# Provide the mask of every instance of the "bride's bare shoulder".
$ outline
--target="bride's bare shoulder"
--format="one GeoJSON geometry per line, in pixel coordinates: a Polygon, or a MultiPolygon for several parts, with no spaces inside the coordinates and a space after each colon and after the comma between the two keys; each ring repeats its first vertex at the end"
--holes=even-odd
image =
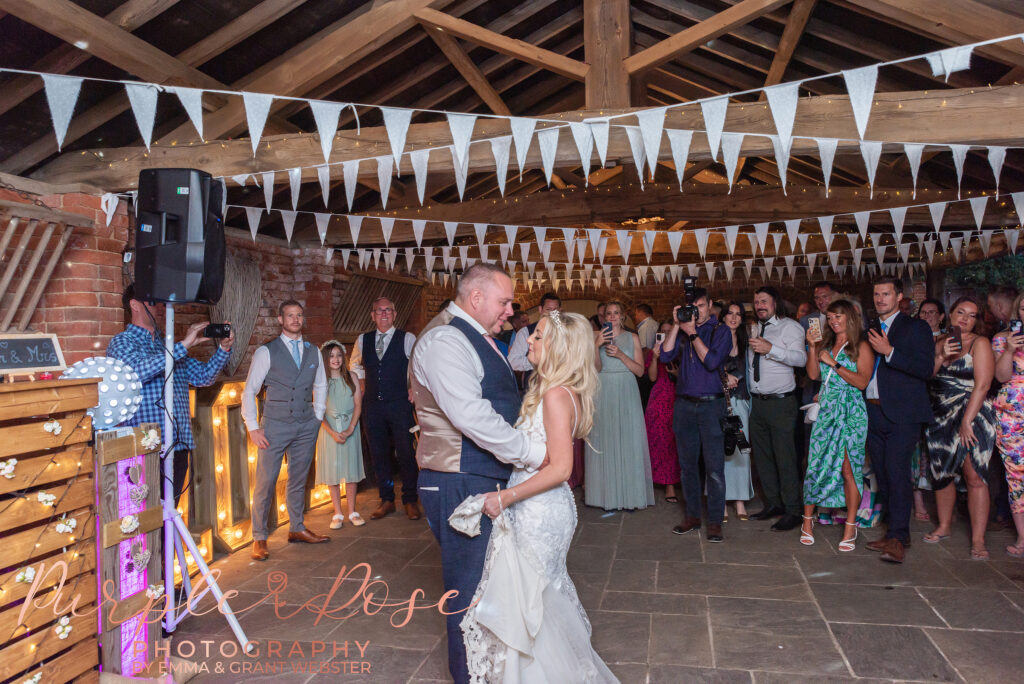
{"type": "Polygon", "coordinates": [[[551,387],[543,394],[544,408],[546,412],[549,409],[561,412],[571,412],[576,401],[575,394],[566,388],[562,387],[551,387]]]}

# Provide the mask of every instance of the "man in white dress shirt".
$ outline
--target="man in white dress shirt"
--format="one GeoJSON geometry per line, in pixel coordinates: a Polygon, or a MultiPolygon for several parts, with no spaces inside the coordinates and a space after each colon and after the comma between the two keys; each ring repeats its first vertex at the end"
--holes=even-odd
{"type": "Polygon", "coordinates": [[[304,316],[302,305],[293,299],[279,305],[278,321],[282,328],[282,334],[254,351],[242,397],[242,414],[251,440],[259,449],[255,475],[251,516],[254,542],[252,552],[253,560],[267,560],[268,516],[284,455],[288,453],[287,507],[290,526],[288,542],[322,543],[330,539],[304,527],[305,489],[308,474],[313,461],[317,436],[326,405],[327,380],[321,353],[316,346],[302,339],[304,316]],[[265,384],[267,389],[261,421],[257,417],[256,396],[265,384]]]}
{"type": "Polygon", "coordinates": [[[394,303],[386,297],[380,297],[371,303],[370,314],[375,327],[373,331],[359,335],[354,345],[349,367],[360,379],[363,391],[362,419],[378,483],[380,506],[369,516],[375,521],[395,511],[394,471],[390,455],[395,454],[402,481],[402,502],[409,520],[417,520],[421,517],[416,487],[418,471],[416,466],[412,434],[408,431],[414,426],[412,399],[407,389],[408,361],[416,340],[415,336],[394,326],[396,311],[394,303]]]}
{"type": "Polygon", "coordinates": [[[765,497],[764,509],[750,518],[760,520],[781,516],[771,529],[781,531],[793,529],[800,524],[803,501],[801,477],[795,442],[795,431],[799,410],[794,368],[805,366],[807,355],[803,329],[797,321],[777,315],[782,299],[774,287],[764,286],[756,290],[753,303],[757,318],[757,328],[748,345],[748,389],[752,399],[749,428],[752,451],[765,497]]]}
{"type": "Polygon", "coordinates": [[[512,312],[513,280],[496,265],[480,262],[467,269],[459,281],[456,300],[432,321],[412,351],[410,379],[420,430],[416,456],[420,468],[419,495],[429,524],[441,547],[443,579],[446,591],[457,590],[458,596],[446,602],[449,668],[455,683],[468,682],[468,667],[460,623],[480,580],[491,529],[491,518],[481,516],[481,534],[473,538],[460,534],[447,523],[452,512],[467,497],[505,487],[514,465],[537,469],[545,462],[546,445],[530,441],[525,432],[514,429],[521,403],[512,370],[492,339],[512,312]]]}
{"type": "MultiPolygon", "coordinates": [[[[520,389],[525,390],[531,372],[534,368],[527,358],[528,350],[527,340],[537,326],[537,321],[522,328],[516,333],[509,351],[508,359],[511,366],[517,374],[520,389]]],[[[538,319],[551,311],[560,310],[561,304],[560,298],[553,292],[548,292],[541,296],[539,308],[538,319]]]]}

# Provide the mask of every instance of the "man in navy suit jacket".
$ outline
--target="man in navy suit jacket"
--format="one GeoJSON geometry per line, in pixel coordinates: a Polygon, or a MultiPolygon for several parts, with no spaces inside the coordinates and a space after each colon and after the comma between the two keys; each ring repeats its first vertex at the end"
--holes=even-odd
{"type": "Polygon", "coordinates": [[[885,538],[867,544],[868,549],[880,552],[882,560],[902,564],[904,557],[904,548],[910,545],[909,525],[913,493],[911,473],[911,456],[920,437],[922,426],[933,418],[926,382],[934,371],[934,341],[927,322],[899,313],[899,302],[903,297],[900,280],[890,277],[883,277],[874,282],[873,299],[880,325],[868,329],[868,340],[876,354],[875,371],[865,392],[869,423],[867,450],[872,469],[878,479],[879,496],[888,514],[888,529],[885,538]]]}

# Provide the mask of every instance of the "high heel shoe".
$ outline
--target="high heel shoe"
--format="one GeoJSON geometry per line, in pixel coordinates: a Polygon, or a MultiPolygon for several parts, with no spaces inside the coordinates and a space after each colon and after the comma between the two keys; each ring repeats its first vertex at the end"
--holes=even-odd
{"type": "Polygon", "coordinates": [[[806,546],[814,545],[815,541],[813,534],[814,516],[800,516],[805,520],[811,520],[811,532],[805,532],[801,527],[800,543],[806,546]]]}
{"type": "Polygon", "coordinates": [[[856,523],[851,523],[847,522],[844,526],[853,526],[855,529],[855,533],[853,538],[846,540],[842,540],[838,545],[838,550],[841,552],[851,552],[855,550],[855,543],[858,535],[859,529],[856,523]]]}

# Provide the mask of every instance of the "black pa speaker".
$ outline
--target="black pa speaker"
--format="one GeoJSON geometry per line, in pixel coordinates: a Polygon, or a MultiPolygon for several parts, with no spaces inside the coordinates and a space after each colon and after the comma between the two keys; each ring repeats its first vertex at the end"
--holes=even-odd
{"type": "Polygon", "coordinates": [[[221,296],[224,282],[225,246],[222,210],[222,188],[208,173],[193,169],[168,169],[144,169],[139,176],[137,204],[135,287],[138,300],[174,303],[216,303],[221,296]]]}

